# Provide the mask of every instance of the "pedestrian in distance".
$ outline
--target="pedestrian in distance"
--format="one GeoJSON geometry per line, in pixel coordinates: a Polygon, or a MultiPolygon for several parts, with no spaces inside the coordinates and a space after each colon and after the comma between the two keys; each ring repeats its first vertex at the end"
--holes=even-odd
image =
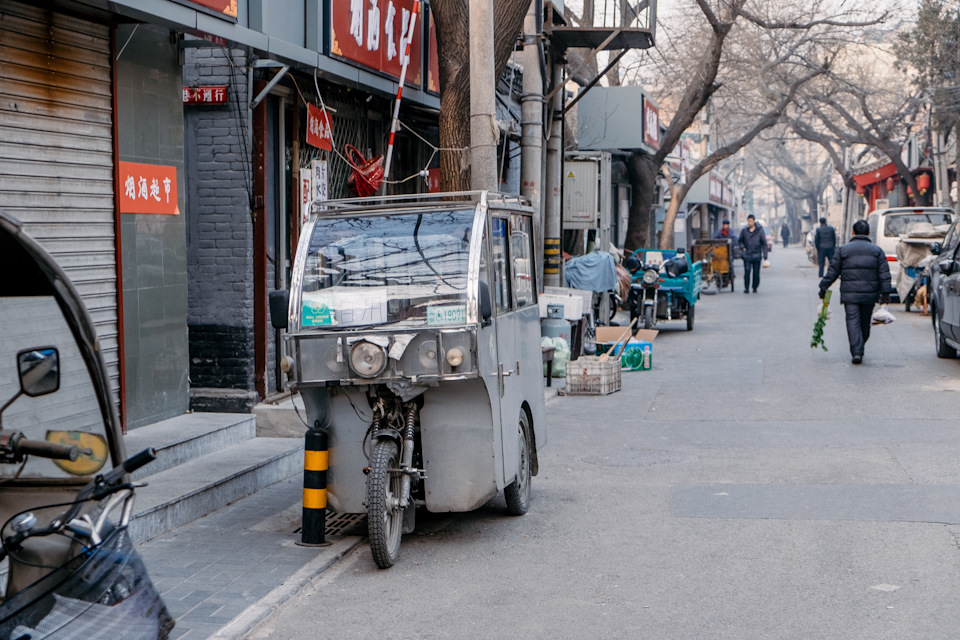
{"type": "Polygon", "coordinates": [[[828,225],[825,216],[819,219],[820,225],[815,232],[814,237],[814,245],[817,251],[818,261],[818,277],[824,277],[824,267],[825,259],[832,264],[837,243],[837,238],[836,231],[833,226],[828,225]]]}
{"type": "Polygon", "coordinates": [[[781,227],[781,232],[780,232],[784,248],[786,248],[789,242],[790,234],[790,229],[787,223],[785,221],[781,227]]]}
{"type": "Polygon", "coordinates": [[[840,247],[835,260],[831,258],[828,271],[819,284],[819,297],[823,299],[828,288],[839,278],[840,282],[841,303],[844,307],[847,331],[853,365],[860,365],[864,355],[864,346],[870,335],[873,309],[877,302],[888,303],[890,299],[891,280],[885,252],[869,239],[869,224],[864,220],[858,220],[853,226],[854,235],[850,242],[840,247]]]}
{"type": "Polygon", "coordinates": [[[747,218],[747,226],[741,230],[738,241],[744,265],[744,293],[749,294],[751,287],[755,294],[759,286],[761,263],[768,258],[768,249],[765,234],[763,228],[757,224],[754,214],[750,214],[747,218]]]}
{"type": "Polygon", "coordinates": [[[723,219],[721,227],[714,235],[714,239],[729,239],[733,240],[735,237],[734,231],[730,228],[730,221],[727,219],[723,219]]]}

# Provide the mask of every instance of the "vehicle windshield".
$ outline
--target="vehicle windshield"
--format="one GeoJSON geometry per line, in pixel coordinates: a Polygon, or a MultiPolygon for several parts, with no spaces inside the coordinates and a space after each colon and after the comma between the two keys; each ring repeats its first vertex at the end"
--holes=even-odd
{"type": "Polygon", "coordinates": [[[0,415],[0,423],[4,435],[21,432],[24,438],[73,445],[88,451],[74,461],[55,461],[30,455],[24,462],[0,461],[0,478],[9,479],[62,478],[91,475],[100,470],[108,460],[109,450],[106,431],[93,383],[77,344],[55,299],[49,296],[15,297],[0,297],[0,407],[13,400],[0,415]],[[59,385],[55,391],[33,397],[21,393],[19,356],[26,352],[28,360],[51,355],[56,350],[59,385]]]}
{"type": "Polygon", "coordinates": [[[884,235],[887,237],[897,237],[903,234],[908,234],[914,226],[920,223],[927,223],[935,227],[943,226],[944,232],[952,222],[952,216],[947,213],[938,212],[936,213],[931,212],[929,213],[915,213],[889,214],[885,217],[884,228],[884,235]]]}
{"type": "Polygon", "coordinates": [[[390,324],[409,326],[465,324],[466,316],[469,249],[475,211],[471,208],[447,211],[349,218],[317,219],[308,247],[302,285],[301,328],[317,328],[338,328],[390,324]]]}

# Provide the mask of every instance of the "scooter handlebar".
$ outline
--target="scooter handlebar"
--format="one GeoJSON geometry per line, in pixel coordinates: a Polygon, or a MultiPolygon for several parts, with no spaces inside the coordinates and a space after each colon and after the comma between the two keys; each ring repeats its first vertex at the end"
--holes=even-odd
{"type": "Polygon", "coordinates": [[[51,459],[75,461],[84,450],[74,445],[66,445],[52,442],[31,440],[20,437],[13,444],[15,454],[18,458],[25,455],[32,455],[51,459]]]}
{"type": "Polygon", "coordinates": [[[148,448],[122,462],[120,465],[103,475],[103,483],[108,486],[120,481],[125,473],[131,473],[151,462],[156,459],[157,455],[155,448],[148,448]]]}

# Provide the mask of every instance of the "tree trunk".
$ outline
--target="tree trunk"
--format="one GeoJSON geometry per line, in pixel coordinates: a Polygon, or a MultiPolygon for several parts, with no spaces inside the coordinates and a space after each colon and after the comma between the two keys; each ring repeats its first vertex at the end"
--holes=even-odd
{"type": "MultiPolygon", "coordinates": [[[[469,49],[469,4],[460,0],[433,0],[432,11],[436,23],[441,101],[439,121],[440,147],[445,150],[439,153],[442,191],[464,191],[470,188],[469,160],[470,132],[469,49]]],[[[494,78],[498,80],[513,50],[529,5],[529,0],[485,0],[493,2],[494,22],[494,78]]]]}
{"type": "Polygon", "coordinates": [[[652,156],[640,153],[634,153],[627,162],[628,173],[632,190],[632,201],[630,207],[628,226],[624,246],[625,251],[631,252],[639,248],[652,247],[653,223],[654,217],[652,213],[653,196],[656,186],[656,176],[659,166],[652,156]]]}

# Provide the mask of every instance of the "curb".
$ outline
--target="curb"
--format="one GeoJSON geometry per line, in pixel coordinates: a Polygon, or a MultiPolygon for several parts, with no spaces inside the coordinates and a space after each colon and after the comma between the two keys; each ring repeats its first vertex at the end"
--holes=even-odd
{"type": "Polygon", "coordinates": [[[262,598],[247,608],[213,635],[209,636],[207,640],[241,640],[257,627],[265,622],[318,576],[332,566],[360,544],[363,538],[359,536],[346,536],[332,543],[330,547],[326,547],[315,559],[309,562],[262,598]]]}

